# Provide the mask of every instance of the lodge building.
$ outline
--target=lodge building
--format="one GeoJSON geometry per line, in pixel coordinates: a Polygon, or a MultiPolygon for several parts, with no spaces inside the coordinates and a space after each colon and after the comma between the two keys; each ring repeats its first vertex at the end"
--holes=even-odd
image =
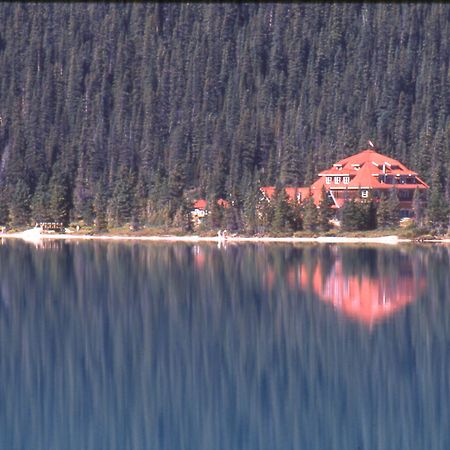
{"type": "MultiPolygon", "coordinates": [[[[310,187],[291,187],[285,188],[287,195],[291,201],[302,201],[310,197],[314,198],[314,203],[319,206],[322,194],[322,186],[326,190],[332,207],[336,209],[343,207],[345,201],[353,199],[361,201],[370,197],[377,201],[381,198],[382,192],[388,193],[394,188],[397,192],[400,204],[400,217],[413,217],[413,196],[416,188],[422,191],[429,189],[428,185],[419,177],[417,173],[409,169],[397,160],[381,154],[372,149],[367,149],[339,161],[318,174],[318,178],[310,187]]],[[[261,187],[262,195],[270,202],[275,190],[275,186],[261,187]]]]}

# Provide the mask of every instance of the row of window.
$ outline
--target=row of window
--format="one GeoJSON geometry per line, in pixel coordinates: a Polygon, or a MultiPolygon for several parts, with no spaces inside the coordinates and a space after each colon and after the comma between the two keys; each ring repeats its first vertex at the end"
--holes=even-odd
{"type": "MultiPolygon", "coordinates": [[[[412,189],[405,190],[401,189],[398,189],[397,192],[399,200],[406,201],[412,201],[414,193],[412,189]]],[[[334,195],[339,198],[352,198],[352,195],[347,191],[334,191],[334,195]]],[[[359,192],[361,198],[369,198],[369,190],[365,189],[361,189],[359,192]]],[[[380,199],[382,191],[375,189],[371,191],[374,199],[380,199]]]]}
{"type": "Polygon", "coordinates": [[[378,176],[378,179],[380,183],[391,184],[417,184],[417,180],[416,177],[412,176],[403,176],[405,175],[397,176],[383,174],[378,176]]]}
{"type": "MultiPolygon", "coordinates": [[[[350,177],[348,176],[340,177],[342,176],[335,176],[334,179],[334,184],[340,184],[342,179],[343,184],[349,184],[350,180],[350,177]]],[[[331,176],[327,176],[325,182],[326,180],[326,184],[331,184],[333,177],[331,176]]]]}
{"type": "MultiPolygon", "coordinates": [[[[417,181],[415,177],[408,177],[404,176],[396,177],[389,175],[380,175],[378,178],[381,183],[390,184],[417,184],[417,181]]],[[[326,176],[325,179],[326,184],[331,184],[334,177],[334,184],[340,184],[342,180],[342,184],[349,184],[350,180],[350,176],[326,176]]]]}

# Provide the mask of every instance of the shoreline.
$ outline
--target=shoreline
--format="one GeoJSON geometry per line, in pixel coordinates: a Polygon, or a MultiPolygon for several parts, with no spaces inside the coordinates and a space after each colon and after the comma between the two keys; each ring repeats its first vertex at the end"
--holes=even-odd
{"type": "Polygon", "coordinates": [[[307,237],[257,237],[229,236],[225,239],[218,236],[207,236],[189,235],[181,236],[169,235],[147,236],[111,235],[106,234],[92,235],[73,233],[51,233],[41,234],[39,229],[31,229],[25,231],[14,233],[0,233],[0,238],[11,239],[21,239],[27,242],[32,242],[36,243],[45,240],[94,240],[125,241],[172,242],[184,242],[193,243],[208,242],[225,244],[226,243],[317,243],[326,243],[349,244],[360,243],[394,245],[402,243],[442,243],[446,244],[450,243],[450,239],[432,239],[420,241],[413,239],[400,238],[396,235],[373,237],[333,237],[329,236],[307,237]]]}

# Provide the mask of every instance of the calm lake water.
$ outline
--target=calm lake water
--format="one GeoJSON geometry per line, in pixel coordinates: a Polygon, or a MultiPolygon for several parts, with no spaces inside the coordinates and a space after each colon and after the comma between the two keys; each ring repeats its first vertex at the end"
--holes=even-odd
{"type": "Polygon", "coordinates": [[[387,247],[318,245],[218,245],[49,242],[39,248],[23,242],[6,241],[0,247],[0,448],[7,450],[111,450],[115,449],[270,450],[431,450],[450,450],[450,247],[428,246],[387,247]]]}

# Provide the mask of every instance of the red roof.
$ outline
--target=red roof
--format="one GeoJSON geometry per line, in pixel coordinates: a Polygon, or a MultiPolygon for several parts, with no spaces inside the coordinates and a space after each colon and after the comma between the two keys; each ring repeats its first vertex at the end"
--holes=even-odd
{"type": "MultiPolygon", "coordinates": [[[[194,202],[193,208],[196,209],[202,210],[206,210],[208,203],[206,199],[199,199],[194,202]]],[[[218,199],[217,202],[218,205],[224,207],[224,208],[228,208],[229,206],[229,202],[226,200],[222,199],[218,199]]]]}
{"type": "Polygon", "coordinates": [[[402,189],[427,189],[429,186],[418,177],[417,173],[408,168],[398,161],[369,149],[341,160],[336,163],[330,168],[319,173],[320,178],[331,177],[331,182],[326,184],[327,189],[369,188],[388,189],[400,185],[402,189]],[[382,182],[379,178],[380,175],[390,176],[399,181],[395,184],[382,182]],[[406,177],[415,177],[416,183],[409,182],[406,177]],[[336,183],[336,176],[341,176],[339,183],[336,183]],[[344,183],[343,177],[349,177],[349,181],[344,183]],[[403,180],[402,184],[399,180],[403,180]]]}
{"type": "Polygon", "coordinates": [[[195,201],[193,207],[195,208],[193,209],[205,210],[207,205],[207,201],[204,199],[199,199],[195,201]]]}

